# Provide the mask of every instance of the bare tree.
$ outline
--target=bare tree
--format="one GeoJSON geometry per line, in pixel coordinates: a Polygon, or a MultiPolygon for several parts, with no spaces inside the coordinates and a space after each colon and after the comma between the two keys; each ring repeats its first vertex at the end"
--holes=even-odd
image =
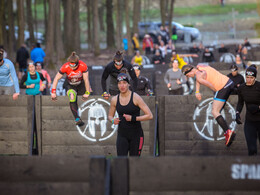
{"type": "Polygon", "coordinates": [[[105,4],[104,0],[100,0],[100,4],[99,2],[100,5],[98,9],[99,17],[100,31],[104,32],[105,31],[104,22],[104,17],[103,19],[105,8],[105,4]]]}
{"type": "Polygon", "coordinates": [[[107,35],[106,38],[107,42],[107,46],[108,48],[112,48],[115,47],[114,29],[113,14],[113,0],[106,0],[106,29],[107,27],[106,31],[107,35]]]}
{"type": "Polygon", "coordinates": [[[73,40],[72,36],[73,37],[73,19],[72,21],[73,15],[73,10],[72,8],[73,0],[64,0],[64,31],[65,55],[68,56],[70,55],[74,48],[73,40]]]}
{"type": "Polygon", "coordinates": [[[73,47],[74,51],[80,52],[80,25],[79,8],[79,0],[73,0],[73,19],[72,23],[73,29],[73,37],[72,35],[73,41],[73,47]]]}
{"type": "Polygon", "coordinates": [[[55,0],[55,47],[57,59],[56,58],[56,63],[57,65],[58,61],[64,58],[65,58],[64,47],[62,39],[61,22],[61,17],[60,12],[61,14],[60,7],[60,0],[55,0]]]}
{"type": "Polygon", "coordinates": [[[48,29],[47,30],[48,26],[48,24],[47,17],[48,19],[47,14],[47,1],[49,0],[43,0],[44,6],[44,25],[46,33],[48,29]]]}
{"type": "Polygon", "coordinates": [[[5,9],[5,2],[4,0],[0,0],[0,45],[4,45],[4,33],[5,29],[4,18],[5,16],[4,15],[5,11],[4,13],[5,9]]]}
{"type": "Polygon", "coordinates": [[[88,48],[91,49],[92,49],[93,44],[92,33],[94,31],[90,30],[92,29],[92,3],[91,5],[92,1],[91,0],[87,0],[87,24],[88,30],[87,28],[88,35],[87,40],[88,44],[88,48]]]}
{"type": "Polygon", "coordinates": [[[117,20],[116,25],[117,23],[116,28],[116,45],[117,49],[120,49],[121,48],[122,38],[122,20],[123,16],[122,12],[123,8],[123,1],[119,0],[117,0],[116,9],[116,22],[117,20]]]}
{"type": "Polygon", "coordinates": [[[38,32],[37,19],[37,0],[34,0],[34,19],[35,31],[38,32]]]}
{"type": "Polygon", "coordinates": [[[47,66],[48,66],[54,62],[54,39],[55,21],[55,1],[49,1],[49,6],[48,23],[48,27],[46,39],[46,54],[45,61],[47,66]]]}
{"type": "Polygon", "coordinates": [[[174,13],[174,6],[175,0],[171,0],[170,4],[169,19],[169,34],[171,38],[172,32],[172,20],[174,13]]]}
{"type": "Polygon", "coordinates": [[[9,57],[10,59],[14,59],[15,57],[14,49],[16,49],[16,44],[15,44],[16,42],[14,32],[14,17],[12,13],[13,13],[13,0],[8,0],[10,1],[7,1],[8,18],[8,25],[9,29],[8,30],[8,45],[9,57]]]}
{"type": "Polygon", "coordinates": [[[130,46],[131,44],[131,31],[130,27],[129,14],[130,16],[129,11],[129,0],[125,0],[125,16],[126,28],[127,32],[126,34],[128,42],[128,55],[131,55],[132,54],[132,50],[130,46]]]}
{"type": "Polygon", "coordinates": [[[26,0],[27,10],[27,21],[30,37],[29,42],[30,44],[35,42],[34,32],[33,23],[32,9],[31,2],[32,4],[31,0],[26,0]]]}
{"type": "Polygon", "coordinates": [[[96,24],[94,25],[93,26],[93,32],[94,48],[94,55],[96,56],[100,55],[99,37],[99,28],[98,11],[98,1],[94,1],[92,2],[93,10],[93,24],[96,24]]]}
{"type": "Polygon", "coordinates": [[[133,8],[133,33],[138,33],[138,22],[140,21],[141,9],[141,0],[134,0],[133,3],[134,3],[133,8]]]}
{"type": "Polygon", "coordinates": [[[25,24],[24,15],[24,0],[19,0],[18,2],[17,0],[18,16],[18,44],[19,46],[23,44],[24,42],[24,28],[25,24]]]}
{"type": "Polygon", "coordinates": [[[165,26],[166,14],[165,12],[166,8],[166,0],[160,0],[160,8],[161,20],[162,26],[165,26]]]}

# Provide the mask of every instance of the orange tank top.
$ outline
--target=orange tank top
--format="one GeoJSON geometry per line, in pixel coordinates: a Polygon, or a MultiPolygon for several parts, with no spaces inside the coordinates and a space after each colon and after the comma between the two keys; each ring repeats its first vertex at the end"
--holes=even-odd
{"type": "Polygon", "coordinates": [[[213,68],[207,65],[199,65],[198,64],[197,69],[201,71],[204,70],[206,73],[206,80],[212,84],[217,91],[221,90],[226,84],[228,82],[229,78],[213,68]]]}

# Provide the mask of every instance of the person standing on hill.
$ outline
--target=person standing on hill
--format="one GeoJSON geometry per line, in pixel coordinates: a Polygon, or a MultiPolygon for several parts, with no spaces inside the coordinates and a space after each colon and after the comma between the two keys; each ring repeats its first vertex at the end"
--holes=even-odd
{"type": "Polygon", "coordinates": [[[46,55],[44,51],[41,47],[40,43],[36,43],[36,47],[33,48],[30,54],[31,55],[31,59],[34,63],[39,62],[43,63],[44,62],[44,58],[46,55]]]}

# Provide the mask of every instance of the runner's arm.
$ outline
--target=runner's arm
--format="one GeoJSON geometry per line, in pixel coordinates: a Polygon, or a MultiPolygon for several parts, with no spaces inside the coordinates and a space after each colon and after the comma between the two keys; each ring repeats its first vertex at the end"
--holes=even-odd
{"type": "Polygon", "coordinates": [[[136,102],[136,104],[144,113],[144,115],[140,116],[138,116],[136,117],[136,121],[144,121],[153,119],[153,115],[150,109],[140,96],[138,94],[134,93],[133,98],[135,104],[136,102]]]}
{"type": "Polygon", "coordinates": [[[85,85],[86,91],[90,92],[90,88],[89,79],[89,72],[88,71],[83,73],[83,78],[85,85]]]}
{"type": "Polygon", "coordinates": [[[63,75],[62,74],[58,72],[55,77],[53,81],[53,85],[52,89],[56,89],[58,82],[62,77],[63,75]]]}

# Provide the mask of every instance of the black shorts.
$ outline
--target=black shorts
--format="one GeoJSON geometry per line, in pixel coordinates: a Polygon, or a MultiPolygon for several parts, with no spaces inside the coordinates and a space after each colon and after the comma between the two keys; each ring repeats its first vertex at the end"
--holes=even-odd
{"type": "Polygon", "coordinates": [[[221,102],[226,102],[234,88],[234,84],[232,80],[230,79],[229,79],[225,86],[220,90],[215,93],[214,100],[223,101],[221,102]]]}
{"type": "Polygon", "coordinates": [[[84,82],[83,81],[78,85],[72,85],[68,83],[67,88],[67,90],[72,89],[76,91],[77,93],[77,95],[84,95],[86,91],[84,82]]]}

